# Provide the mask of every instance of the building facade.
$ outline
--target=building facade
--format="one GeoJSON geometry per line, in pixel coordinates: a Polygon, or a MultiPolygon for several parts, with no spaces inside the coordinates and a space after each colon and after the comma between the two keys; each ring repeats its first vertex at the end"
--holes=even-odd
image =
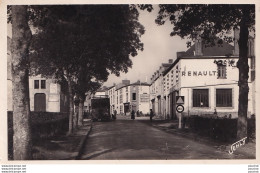
{"type": "MultiPolygon", "coordinates": [[[[150,108],[154,109],[155,114],[162,114],[166,119],[170,118],[173,119],[177,118],[176,107],[179,103],[176,103],[176,96],[184,96],[184,103],[182,104],[184,107],[183,116],[198,115],[205,115],[236,118],[238,115],[238,102],[239,88],[238,84],[239,76],[239,71],[236,65],[239,58],[238,54],[239,52],[237,41],[238,40],[237,35],[239,35],[236,30],[235,35],[235,42],[234,46],[224,42],[220,45],[210,46],[208,47],[202,44],[200,39],[196,40],[194,45],[185,52],[177,52],[177,59],[172,63],[170,67],[163,71],[162,79],[163,87],[162,91],[158,89],[161,86],[155,82],[160,78],[160,73],[152,75],[152,83],[150,89],[152,95],[150,108]],[[163,110],[158,110],[154,102],[159,95],[162,100],[161,105],[159,104],[163,110]]],[[[250,69],[249,78],[248,116],[255,114],[255,64],[254,43],[254,39],[250,37],[249,41],[248,64],[250,69]]]]}
{"type": "Polygon", "coordinates": [[[123,80],[122,83],[113,86],[108,88],[108,92],[110,100],[110,110],[112,114],[116,110],[117,114],[128,115],[130,115],[130,113],[133,109],[136,113],[138,111],[142,113],[143,114],[148,114],[149,112],[149,104],[150,92],[149,88],[150,84],[141,82],[139,81],[135,83],[130,84],[130,81],[126,80],[123,80]]]}
{"type": "Polygon", "coordinates": [[[29,78],[29,84],[30,104],[30,109],[31,111],[52,112],[64,112],[68,111],[68,99],[66,95],[61,91],[61,86],[53,81],[52,79],[43,78],[39,75],[40,76],[34,76],[29,78]]]}
{"type": "Polygon", "coordinates": [[[166,117],[165,107],[166,103],[166,101],[164,97],[164,81],[165,83],[163,76],[164,71],[168,69],[173,62],[172,58],[171,60],[170,58],[168,63],[162,63],[158,70],[153,74],[151,78],[150,93],[150,98],[151,104],[150,102],[150,107],[153,111],[155,115],[162,116],[166,117]]]}
{"type": "MultiPolygon", "coordinates": [[[[29,87],[30,105],[30,109],[31,111],[52,112],[66,112],[68,107],[68,101],[67,97],[61,89],[62,89],[60,85],[56,83],[55,82],[54,80],[41,77],[41,75],[37,76],[29,76],[29,87]]],[[[9,36],[8,39],[7,63],[7,111],[13,111],[13,105],[14,107],[12,100],[12,82],[11,61],[11,39],[9,36]]]]}

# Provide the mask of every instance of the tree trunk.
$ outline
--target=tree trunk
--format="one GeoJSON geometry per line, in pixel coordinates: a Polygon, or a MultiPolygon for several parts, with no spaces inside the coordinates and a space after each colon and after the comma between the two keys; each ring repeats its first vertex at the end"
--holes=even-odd
{"type": "Polygon", "coordinates": [[[69,128],[68,135],[72,134],[73,132],[73,121],[74,107],[74,103],[72,90],[72,86],[70,77],[67,77],[68,84],[69,98],[69,128]]]}
{"type": "Polygon", "coordinates": [[[84,107],[85,96],[83,97],[84,96],[80,96],[79,99],[80,100],[79,103],[79,112],[78,121],[78,125],[81,126],[83,125],[83,121],[84,107]]]}
{"type": "Polygon", "coordinates": [[[13,146],[14,160],[28,160],[32,159],[32,145],[30,123],[30,113],[29,90],[29,85],[28,73],[29,67],[28,54],[28,50],[30,43],[32,34],[28,25],[27,10],[27,6],[15,5],[17,6],[12,6],[12,76],[13,84],[12,88],[13,96],[13,128],[14,132],[13,141],[13,146]]]}
{"type": "Polygon", "coordinates": [[[75,110],[74,109],[73,119],[73,123],[74,129],[77,129],[78,125],[78,121],[79,107],[79,101],[78,94],[76,94],[74,98],[75,110]]]}
{"type": "Polygon", "coordinates": [[[248,44],[248,38],[249,34],[248,27],[246,24],[246,21],[249,16],[249,12],[248,9],[243,9],[243,15],[240,26],[240,36],[238,44],[239,44],[239,60],[237,64],[237,65],[239,69],[239,83],[238,81],[239,89],[239,99],[238,112],[237,133],[237,138],[240,139],[247,137],[247,123],[248,103],[248,95],[249,89],[248,82],[249,74],[248,76],[249,71],[248,60],[248,47],[247,42],[248,44]]]}

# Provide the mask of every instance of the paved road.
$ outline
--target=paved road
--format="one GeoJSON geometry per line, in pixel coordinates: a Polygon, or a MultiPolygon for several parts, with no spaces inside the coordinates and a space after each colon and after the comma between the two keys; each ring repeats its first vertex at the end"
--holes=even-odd
{"type": "Polygon", "coordinates": [[[226,152],[204,143],[192,140],[172,134],[163,131],[136,120],[115,120],[117,121],[105,122],[96,122],[93,124],[93,128],[87,141],[81,159],[86,160],[90,159],[97,160],[156,160],[175,159],[173,160],[182,159],[236,159],[246,157],[241,155],[231,155],[226,152]]]}

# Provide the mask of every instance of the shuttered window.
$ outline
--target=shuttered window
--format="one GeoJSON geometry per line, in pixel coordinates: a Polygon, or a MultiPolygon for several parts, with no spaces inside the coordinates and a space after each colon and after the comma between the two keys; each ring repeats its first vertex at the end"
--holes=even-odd
{"type": "Polygon", "coordinates": [[[193,89],[193,107],[209,107],[209,90],[207,89],[193,89]]]}
{"type": "Polygon", "coordinates": [[[226,72],[226,65],[218,65],[218,79],[226,79],[226,75],[227,77],[226,72]]]}
{"type": "Polygon", "coordinates": [[[232,107],[232,89],[216,89],[216,107],[232,107]]]}

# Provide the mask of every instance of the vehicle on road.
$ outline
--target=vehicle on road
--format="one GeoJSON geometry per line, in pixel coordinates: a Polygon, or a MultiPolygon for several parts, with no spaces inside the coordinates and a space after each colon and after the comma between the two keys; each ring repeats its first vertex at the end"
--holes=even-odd
{"type": "Polygon", "coordinates": [[[92,108],[91,117],[93,121],[109,121],[111,120],[110,109],[110,105],[109,98],[105,96],[96,96],[91,99],[91,106],[92,108]]]}

